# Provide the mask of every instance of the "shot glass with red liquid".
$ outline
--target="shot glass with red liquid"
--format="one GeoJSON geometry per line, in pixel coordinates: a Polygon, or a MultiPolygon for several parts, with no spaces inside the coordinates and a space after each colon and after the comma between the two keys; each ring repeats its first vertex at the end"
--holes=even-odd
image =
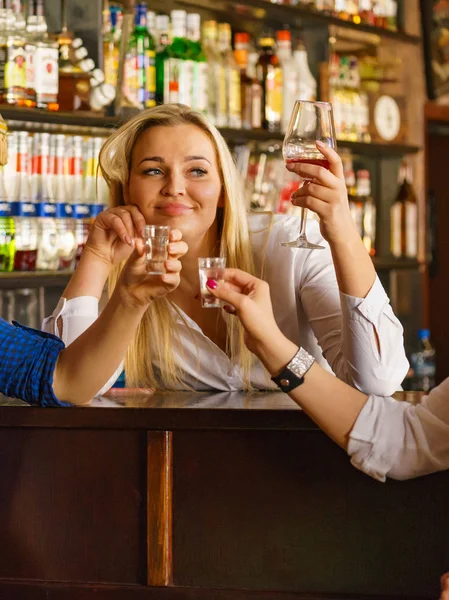
{"type": "MultiPolygon", "coordinates": [[[[318,165],[329,169],[329,162],[317,148],[316,142],[320,141],[332,148],[336,148],[336,140],[332,108],[331,103],[323,102],[297,101],[293,110],[283,144],[283,157],[287,163],[297,163],[318,165]]],[[[282,246],[297,248],[320,249],[325,247],[308,242],[306,234],[307,209],[301,209],[299,237],[295,240],[281,243],[282,246]]],[[[308,185],[313,180],[303,177],[304,185],[308,185]]]]}

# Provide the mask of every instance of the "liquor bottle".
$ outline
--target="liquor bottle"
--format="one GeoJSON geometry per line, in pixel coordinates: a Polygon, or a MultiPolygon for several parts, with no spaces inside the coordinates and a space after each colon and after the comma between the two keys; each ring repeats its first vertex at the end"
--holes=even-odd
{"type": "MultiPolygon", "coordinates": [[[[194,88],[194,74],[195,62],[192,53],[192,45],[193,41],[189,36],[189,24],[191,15],[186,15],[185,20],[185,32],[184,36],[186,45],[185,50],[184,57],[182,64],[179,91],[181,103],[192,108],[193,102],[194,88]]],[[[194,29],[196,27],[196,23],[190,23],[190,27],[194,29]]],[[[192,33],[195,37],[195,32],[192,33]]]]}
{"type": "Polygon", "coordinates": [[[192,99],[191,107],[195,110],[207,115],[208,103],[208,68],[206,56],[203,50],[201,39],[201,24],[200,15],[196,13],[187,14],[188,57],[194,62],[192,66],[193,72],[192,99]]]}
{"type": "Polygon", "coordinates": [[[58,258],[57,269],[62,270],[72,269],[77,247],[75,240],[75,220],[73,212],[73,208],[75,196],[70,193],[70,166],[73,156],[73,138],[62,135],[55,135],[56,141],[56,160],[55,185],[54,192],[56,203],[56,220],[57,254],[58,258]]]}
{"type": "Polygon", "coordinates": [[[48,32],[48,28],[44,12],[44,0],[32,0],[35,4],[34,8],[36,17],[36,32],[33,38],[33,43],[36,48],[34,62],[34,87],[36,95],[36,107],[39,108],[54,111],[59,109],[58,98],[59,87],[58,64],[58,43],[49,39],[48,32]]]}
{"type": "Polygon", "coordinates": [[[14,269],[20,271],[34,271],[36,268],[37,246],[37,237],[36,206],[31,197],[31,193],[29,173],[29,133],[21,131],[18,135],[17,172],[15,195],[12,209],[12,213],[14,217],[16,249],[14,260],[14,269]]]}
{"type": "Polygon", "coordinates": [[[397,31],[397,4],[396,0],[386,0],[386,28],[392,31],[397,31]]]}
{"type": "Polygon", "coordinates": [[[14,266],[15,242],[15,232],[14,221],[11,215],[11,205],[9,201],[5,183],[5,177],[4,168],[3,165],[0,169],[0,272],[9,272],[13,270],[14,266]]]}
{"type": "Polygon", "coordinates": [[[376,252],[375,246],[376,236],[376,207],[373,199],[371,195],[371,189],[370,174],[368,170],[359,170],[357,173],[357,196],[361,199],[363,207],[363,220],[362,239],[365,246],[370,255],[374,256],[376,252]]]}
{"type": "Polygon", "coordinates": [[[375,0],[374,9],[374,18],[376,26],[382,28],[386,28],[387,24],[387,0],[375,0]]]}
{"type": "Polygon", "coordinates": [[[226,121],[226,125],[231,128],[240,129],[242,124],[241,119],[241,98],[240,75],[240,70],[231,47],[231,41],[232,37],[230,24],[226,23],[220,23],[218,27],[218,39],[219,49],[222,55],[225,67],[226,107],[227,105],[226,121]]]}
{"type": "Polygon", "coordinates": [[[155,44],[153,39],[148,32],[146,22],[146,4],[137,4],[135,8],[135,28],[129,40],[125,61],[123,92],[124,100],[125,105],[132,106],[140,109],[153,107],[156,103],[156,83],[155,60],[155,44]]]}
{"type": "Polygon", "coordinates": [[[203,36],[204,48],[207,60],[208,68],[208,115],[213,124],[219,127],[225,127],[227,118],[226,95],[226,81],[224,59],[217,49],[217,22],[210,20],[203,23],[203,36]]]}
{"type": "Polygon", "coordinates": [[[260,39],[259,43],[261,50],[260,56],[257,65],[257,77],[261,85],[262,91],[262,127],[272,132],[280,131],[281,125],[283,102],[283,74],[281,65],[279,59],[274,50],[274,38],[266,36],[260,39]]]}
{"type": "Polygon", "coordinates": [[[155,12],[151,11],[147,11],[146,15],[147,29],[150,36],[155,40],[157,39],[156,14],[155,12]]]}
{"type": "Polygon", "coordinates": [[[119,57],[119,45],[117,37],[117,12],[116,7],[110,7],[109,11],[105,11],[105,19],[103,27],[103,67],[105,78],[105,83],[116,86],[117,80],[119,57]]]}
{"type": "Polygon", "coordinates": [[[358,233],[362,239],[363,235],[363,205],[362,198],[360,197],[354,170],[351,168],[345,172],[345,181],[347,189],[349,205],[351,214],[358,233]]]}
{"type": "MultiPolygon", "coordinates": [[[[253,80],[247,75],[248,59],[249,33],[236,33],[234,39],[234,55],[240,70],[241,102],[241,109],[242,127],[245,129],[251,129],[253,126],[252,110],[253,106],[252,91],[253,80]]],[[[259,108],[259,115],[260,113],[260,106],[259,108]]]]}
{"type": "Polygon", "coordinates": [[[172,35],[172,39],[170,44],[167,49],[168,58],[164,62],[164,103],[185,103],[186,93],[186,88],[184,62],[187,58],[188,46],[186,35],[186,12],[182,10],[171,10],[172,35]]]}
{"type": "Polygon", "coordinates": [[[35,137],[33,164],[33,177],[35,181],[35,189],[37,204],[37,211],[38,217],[37,221],[38,233],[37,255],[36,268],[40,270],[57,270],[58,264],[57,251],[58,253],[56,221],[57,209],[54,190],[55,186],[56,152],[55,136],[44,133],[35,137]]]}
{"type": "Polygon", "coordinates": [[[5,44],[4,79],[2,103],[10,104],[20,106],[25,105],[26,72],[25,53],[25,31],[16,28],[16,19],[11,0],[4,0],[4,5],[5,27],[4,34],[5,44]]]}
{"type": "MultiPolygon", "coordinates": [[[[158,32],[159,38],[155,61],[156,71],[156,100],[159,105],[165,102],[171,102],[170,95],[168,92],[168,97],[164,98],[165,83],[164,79],[165,69],[165,61],[169,58],[168,53],[170,23],[168,15],[157,15],[156,20],[156,28],[158,32]]],[[[176,94],[174,102],[177,102],[178,98],[176,94]]]]}
{"type": "Polygon", "coordinates": [[[317,93],[317,82],[310,70],[307,52],[303,42],[300,38],[293,54],[294,61],[296,62],[296,70],[298,74],[297,76],[299,81],[296,93],[296,99],[308,101],[315,101],[317,93]]]}
{"type": "Polygon", "coordinates": [[[416,258],[418,250],[417,235],[417,199],[413,188],[410,167],[404,162],[401,166],[399,176],[399,188],[396,199],[391,208],[391,251],[394,257],[398,257],[416,258]]]}
{"type": "Polygon", "coordinates": [[[299,98],[298,94],[299,84],[299,65],[293,57],[291,41],[291,33],[287,30],[282,30],[277,32],[277,53],[280,60],[283,71],[283,101],[282,120],[281,129],[285,132],[288,126],[295,102],[299,98]]]}
{"type": "Polygon", "coordinates": [[[350,18],[350,14],[348,8],[348,0],[335,0],[335,5],[334,10],[336,14],[337,17],[343,20],[349,20],[350,18]]]}
{"type": "Polygon", "coordinates": [[[413,370],[412,389],[416,391],[420,391],[429,392],[435,385],[435,375],[436,371],[435,360],[435,351],[430,342],[430,331],[427,329],[421,329],[418,331],[419,349],[411,355],[411,365],[413,370]]]}

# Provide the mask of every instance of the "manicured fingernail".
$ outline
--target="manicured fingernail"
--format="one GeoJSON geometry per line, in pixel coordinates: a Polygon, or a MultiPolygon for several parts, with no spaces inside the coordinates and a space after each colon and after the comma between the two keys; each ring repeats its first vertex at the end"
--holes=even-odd
{"type": "Polygon", "coordinates": [[[294,170],[294,165],[290,163],[286,163],[286,169],[290,171],[294,170]]]}
{"type": "Polygon", "coordinates": [[[212,279],[208,279],[206,283],[207,287],[214,290],[215,289],[216,289],[218,284],[216,280],[212,279]]]}
{"type": "Polygon", "coordinates": [[[134,246],[134,239],[126,235],[124,239],[127,244],[132,247],[134,246]]]}

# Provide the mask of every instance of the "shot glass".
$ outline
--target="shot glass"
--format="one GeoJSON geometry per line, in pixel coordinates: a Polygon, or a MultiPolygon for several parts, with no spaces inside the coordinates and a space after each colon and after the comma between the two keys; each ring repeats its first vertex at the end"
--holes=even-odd
{"type": "Polygon", "coordinates": [[[146,263],[146,270],[148,274],[164,274],[166,271],[164,264],[168,257],[168,248],[170,227],[166,226],[147,225],[144,229],[145,255],[146,263]]]}
{"type": "Polygon", "coordinates": [[[202,308],[218,308],[222,306],[222,302],[211,294],[206,285],[208,279],[222,280],[224,275],[224,270],[226,266],[226,258],[209,257],[211,258],[198,258],[200,283],[201,303],[202,308]]]}

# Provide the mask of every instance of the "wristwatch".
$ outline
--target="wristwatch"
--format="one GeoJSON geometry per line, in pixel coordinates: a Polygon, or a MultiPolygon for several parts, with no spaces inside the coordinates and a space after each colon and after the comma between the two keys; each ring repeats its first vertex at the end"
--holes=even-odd
{"type": "Polygon", "coordinates": [[[315,359],[302,348],[299,348],[299,350],[278,376],[272,378],[272,382],[273,380],[284,393],[289,393],[304,382],[304,377],[315,361],[315,359]]]}

